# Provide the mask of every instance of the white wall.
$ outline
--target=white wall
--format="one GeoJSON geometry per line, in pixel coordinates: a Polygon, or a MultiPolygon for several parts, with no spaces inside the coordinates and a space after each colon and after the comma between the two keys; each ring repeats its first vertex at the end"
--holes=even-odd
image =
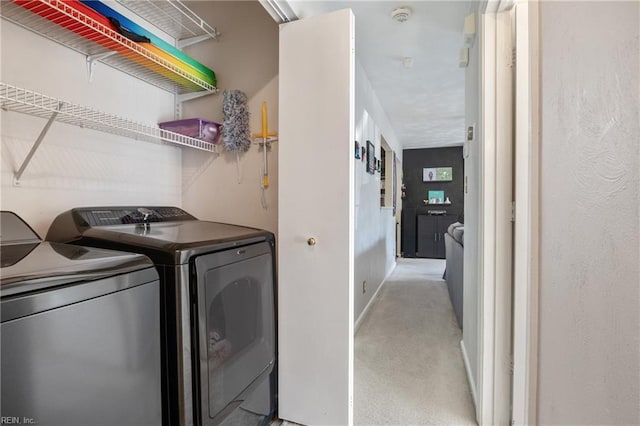
{"type": "MultiPolygon", "coordinates": [[[[1,111],[1,209],[14,211],[32,225],[43,238],[50,223],[57,214],[72,207],[85,205],[159,204],[180,205],[181,177],[180,173],[182,149],[174,146],[137,141],[55,122],[23,175],[19,186],[13,185],[13,174],[20,166],[47,120],[17,113],[1,111]]],[[[1,81],[6,83],[152,125],[173,118],[173,95],[102,64],[97,64],[93,83],[88,83],[85,56],[1,19],[1,81]]]]}
{"type": "MultiPolygon", "coordinates": [[[[358,319],[385,278],[395,266],[396,246],[396,219],[391,208],[380,208],[380,175],[377,171],[374,175],[366,173],[366,163],[355,158],[355,250],[355,304],[354,319],[358,319]],[[366,281],[366,292],[363,292],[363,281],[366,281]]],[[[396,156],[401,159],[401,151],[399,142],[377,97],[361,65],[356,60],[356,141],[366,146],[366,140],[370,140],[375,146],[376,157],[380,158],[381,135],[391,149],[396,152],[396,156]]],[[[392,166],[389,162],[388,178],[391,178],[392,166]]]]}
{"type": "MultiPolygon", "coordinates": [[[[250,127],[254,133],[261,133],[261,106],[263,101],[267,101],[269,131],[278,131],[278,26],[257,1],[195,1],[187,4],[204,19],[214,25],[222,34],[218,41],[212,40],[184,49],[191,55],[215,71],[221,93],[188,102],[184,105],[183,117],[201,117],[222,123],[223,90],[239,89],[247,94],[250,113],[250,127]]],[[[209,155],[193,151],[183,153],[183,207],[200,219],[213,220],[256,227],[277,232],[277,200],[278,184],[277,163],[279,142],[275,142],[268,154],[270,185],[264,193],[267,209],[261,205],[262,189],[263,151],[256,145],[252,145],[249,151],[241,155],[239,175],[235,154],[222,151],[221,156],[209,155]]]]}
{"type": "Polygon", "coordinates": [[[640,6],[639,2],[541,2],[541,71],[542,109],[541,113],[540,256],[538,419],[539,424],[640,424],[640,303],[639,144],[640,6]]]}
{"type": "MultiPolygon", "coordinates": [[[[478,30],[475,42],[469,51],[469,62],[465,75],[465,127],[474,126],[474,141],[466,142],[463,151],[466,155],[465,162],[465,178],[467,183],[464,198],[465,211],[464,256],[463,318],[463,344],[467,359],[465,360],[475,393],[478,382],[478,349],[479,281],[480,273],[478,253],[480,252],[479,241],[480,217],[481,144],[480,117],[480,37],[481,31],[478,30]]],[[[476,12],[476,28],[480,28],[479,14],[476,12]]]]}

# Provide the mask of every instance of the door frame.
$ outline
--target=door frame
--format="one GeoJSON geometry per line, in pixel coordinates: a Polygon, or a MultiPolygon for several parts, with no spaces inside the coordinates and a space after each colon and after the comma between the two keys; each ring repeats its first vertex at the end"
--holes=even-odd
{"type": "Polygon", "coordinates": [[[536,406],[538,322],[539,153],[539,3],[535,0],[496,0],[484,2],[479,9],[481,16],[480,34],[481,52],[481,115],[483,134],[483,147],[481,153],[481,218],[479,263],[480,267],[478,369],[479,374],[477,388],[478,399],[477,418],[479,424],[536,424],[536,406]],[[516,75],[514,88],[514,156],[511,164],[496,161],[496,137],[501,123],[498,97],[506,89],[497,64],[507,59],[499,56],[496,40],[498,14],[514,9],[516,59],[516,75]],[[500,186],[497,177],[506,172],[505,167],[513,167],[514,222],[512,254],[496,248],[496,243],[505,239],[506,227],[496,226],[500,213],[496,207],[496,200],[513,194],[505,194],[506,187],[500,186]],[[497,265],[513,264],[512,277],[507,287],[497,274],[497,265]],[[500,364],[506,354],[511,358],[510,369],[500,364]],[[496,320],[506,318],[510,319],[511,327],[504,327],[496,320]],[[506,380],[511,381],[510,389],[501,386],[506,380]],[[512,307],[512,313],[504,312],[512,307]]]}
{"type": "Polygon", "coordinates": [[[507,98],[511,94],[512,82],[505,70],[509,65],[510,55],[506,56],[505,52],[510,50],[509,21],[504,15],[513,6],[511,1],[486,2],[484,11],[480,14],[480,73],[481,77],[480,96],[481,101],[480,114],[482,134],[482,145],[480,151],[480,218],[479,241],[480,252],[478,256],[480,273],[478,299],[478,345],[477,422],[482,425],[504,424],[509,422],[511,397],[508,385],[510,378],[509,364],[511,335],[510,318],[511,305],[510,301],[512,249],[511,245],[512,231],[511,223],[505,215],[510,207],[512,171],[512,161],[503,161],[502,155],[510,153],[512,122],[502,118],[513,115],[507,98]]]}
{"type": "Polygon", "coordinates": [[[512,423],[518,425],[537,424],[537,356],[538,352],[539,236],[539,166],[540,140],[540,3],[536,1],[515,1],[516,31],[516,85],[515,180],[515,196],[514,283],[514,308],[513,321],[514,339],[513,346],[512,423]]]}

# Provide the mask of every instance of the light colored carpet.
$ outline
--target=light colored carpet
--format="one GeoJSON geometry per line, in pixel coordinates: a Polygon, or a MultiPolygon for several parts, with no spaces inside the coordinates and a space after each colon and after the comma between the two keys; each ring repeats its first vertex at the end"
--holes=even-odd
{"type": "Polygon", "coordinates": [[[461,331],[457,324],[442,275],[444,271],[444,261],[433,259],[399,259],[397,266],[382,288],[355,336],[354,419],[356,425],[476,425],[475,414],[460,349],[461,331]]]}

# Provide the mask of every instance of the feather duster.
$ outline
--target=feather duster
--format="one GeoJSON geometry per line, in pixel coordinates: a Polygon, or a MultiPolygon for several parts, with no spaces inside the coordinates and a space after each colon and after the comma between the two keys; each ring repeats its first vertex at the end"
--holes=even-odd
{"type": "Polygon", "coordinates": [[[239,90],[225,90],[223,94],[224,95],[223,104],[223,114],[224,118],[223,125],[223,142],[224,148],[228,151],[239,153],[248,151],[251,145],[251,135],[249,125],[249,113],[247,103],[247,97],[245,93],[239,90]]]}

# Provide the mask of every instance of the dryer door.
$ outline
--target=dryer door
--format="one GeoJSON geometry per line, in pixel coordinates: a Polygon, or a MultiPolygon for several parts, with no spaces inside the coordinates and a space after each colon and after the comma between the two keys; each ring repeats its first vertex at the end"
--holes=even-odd
{"type": "MultiPolygon", "coordinates": [[[[199,383],[202,421],[205,425],[212,419],[219,421],[240,404],[257,385],[272,371],[275,360],[275,321],[273,271],[273,264],[270,246],[264,243],[200,256],[195,261],[197,281],[198,331],[200,379],[199,383]]],[[[264,415],[269,413],[270,407],[266,406],[264,415]]]]}

